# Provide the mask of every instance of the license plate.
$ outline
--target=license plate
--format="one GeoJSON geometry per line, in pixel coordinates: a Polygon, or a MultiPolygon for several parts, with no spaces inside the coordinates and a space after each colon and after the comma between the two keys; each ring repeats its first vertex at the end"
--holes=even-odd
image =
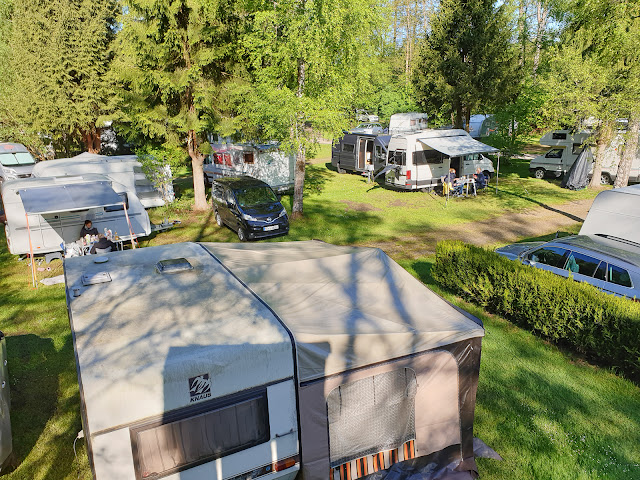
{"type": "Polygon", "coordinates": [[[271,226],[267,226],[263,228],[263,231],[269,231],[276,230],[280,227],[277,225],[273,225],[271,226]]]}

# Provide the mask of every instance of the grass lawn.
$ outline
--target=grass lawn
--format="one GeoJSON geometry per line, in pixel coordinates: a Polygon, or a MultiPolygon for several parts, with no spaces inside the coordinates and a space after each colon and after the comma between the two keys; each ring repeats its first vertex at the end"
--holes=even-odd
{"type": "MultiPolygon", "coordinates": [[[[568,354],[499,318],[488,315],[437,288],[430,275],[432,258],[401,261],[402,265],[445,297],[482,318],[486,326],[474,433],[503,456],[504,461],[478,460],[482,479],[593,479],[600,478],[623,479],[640,478],[640,387],[568,354]]],[[[91,479],[83,440],[77,442],[78,457],[74,458],[73,441],[81,427],[75,363],[62,285],[31,289],[28,263],[8,254],[3,232],[0,236],[0,262],[3,274],[0,278],[0,327],[7,335],[12,409],[11,413],[15,452],[21,464],[7,479],[91,479]]],[[[556,182],[529,179],[526,162],[517,161],[502,167],[498,194],[494,188],[477,198],[454,200],[445,207],[443,198],[416,192],[393,192],[367,182],[359,175],[339,175],[327,167],[327,146],[309,166],[304,220],[293,223],[290,235],[273,241],[316,238],[342,244],[394,239],[399,241],[417,231],[481,219],[542,204],[555,205],[596,195],[593,191],[572,192],[561,189],[556,182]]],[[[182,219],[182,226],[142,242],[143,246],[182,241],[237,241],[236,235],[227,228],[218,228],[210,212],[194,216],[188,209],[191,190],[187,171],[177,183],[182,199],[169,217],[182,219]]],[[[39,274],[49,276],[62,272],[61,262],[53,261],[52,271],[39,274]]],[[[165,214],[159,209],[150,213],[157,223],[165,214]]]]}

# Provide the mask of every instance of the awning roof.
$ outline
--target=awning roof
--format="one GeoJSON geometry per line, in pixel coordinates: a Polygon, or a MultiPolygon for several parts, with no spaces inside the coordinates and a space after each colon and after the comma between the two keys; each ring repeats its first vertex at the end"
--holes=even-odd
{"type": "Polygon", "coordinates": [[[431,148],[440,152],[450,157],[454,157],[479,153],[498,152],[498,149],[482,143],[474,139],[467,135],[459,135],[455,136],[428,138],[419,138],[418,140],[431,148]]]}
{"type": "Polygon", "coordinates": [[[87,183],[44,186],[22,189],[18,190],[27,214],[42,214],[73,211],[121,204],[124,202],[113,189],[108,182],[91,182],[87,183]]]}

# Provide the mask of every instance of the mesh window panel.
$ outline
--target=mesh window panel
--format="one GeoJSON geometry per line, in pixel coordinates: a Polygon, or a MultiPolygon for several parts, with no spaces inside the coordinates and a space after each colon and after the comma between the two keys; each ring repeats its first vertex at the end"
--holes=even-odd
{"type": "Polygon", "coordinates": [[[327,398],[329,429],[329,443],[331,468],[351,460],[401,446],[404,442],[415,439],[415,398],[417,385],[415,372],[411,369],[403,368],[341,385],[330,392],[327,398]]]}
{"type": "Polygon", "coordinates": [[[137,478],[156,478],[263,443],[269,439],[270,434],[269,429],[267,400],[266,394],[233,405],[184,418],[167,423],[140,428],[133,435],[137,459],[136,466],[137,478]]]}

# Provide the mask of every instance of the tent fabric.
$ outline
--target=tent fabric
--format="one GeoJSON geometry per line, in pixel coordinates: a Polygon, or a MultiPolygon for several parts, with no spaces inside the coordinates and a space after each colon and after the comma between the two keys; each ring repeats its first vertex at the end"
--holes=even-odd
{"type": "Polygon", "coordinates": [[[18,191],[23,203],[25,212],[31,214],[44,214],[73,211],[122,204],[123,200],[113,189],[108,182],[93,182],[87,183],[44,186],[22,189],[18,191]]]}
{"type": "Polygon", "coordinates": [[[407,272],[379,249],[372,248],[336,246],[316,241],[264,244],[231,244],[203,243],[205,247],[272,308],[293,333],[298,354],[300,381],[304,382],[416,353],[476,337],[482,337],[485,331],[469,314],[455,309],[407,272]]]}
{"type": "Polygon", "coordinates": [[[561,184],[562,187],[572,190],[579,190],[587,187],[588,181],[588,176],[591,165],[593,161],[593,156],[589,147],[584,147],[574,163],[564,177],[561,184]]]}
{"type": "Polygon", "coordinates": [[[476,140],[466,134],[465,135],[445,136],[430,138],[419,138],[418,141],[450,157],[454,157],[479,153],[483,153],[498,152],[499,150],[476,140]]]}

